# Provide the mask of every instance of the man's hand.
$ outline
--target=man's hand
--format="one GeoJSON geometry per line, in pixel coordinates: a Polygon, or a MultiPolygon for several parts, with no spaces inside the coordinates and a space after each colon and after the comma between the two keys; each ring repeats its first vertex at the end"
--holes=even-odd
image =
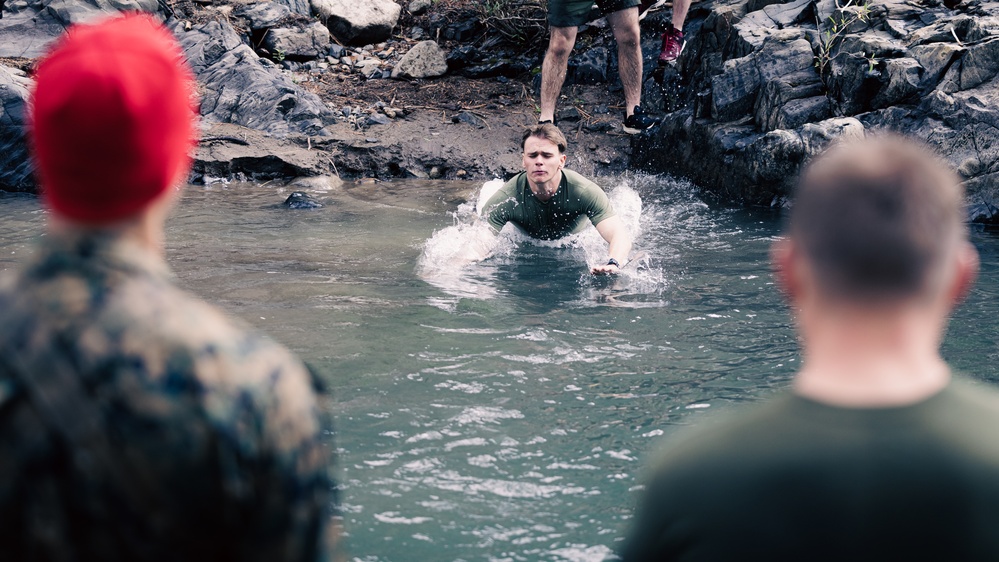
{"type": "Polygon", "coordinates": [[[609,263],[605,265],[596,266],[591,268],[591,273],[594,275],[600,275],[617,274],[622,270],[616,263],[609,263]]]}
{"type": "Polygon", "coordinates": [[[608,251],[610,258],[607,264],[591,268],[591,273],[595,275],[612,274],[618,274],[623,264],[620,262],[626,262],[631,252],[632,246],[631,237],[619,216],[612,216],[602,221],[596,225],[597,232],[609,243],[608,251]]]}

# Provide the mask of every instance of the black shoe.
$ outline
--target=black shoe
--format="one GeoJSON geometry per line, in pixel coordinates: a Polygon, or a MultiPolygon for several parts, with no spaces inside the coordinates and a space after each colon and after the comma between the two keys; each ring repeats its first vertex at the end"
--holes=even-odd
{"type": "Polygon", "coordinates": [[[632,116],[626,116],[623,125],[623,131],[629,134],[637,134],[650,128],[655,125],[657,121],[645,114],[644,110],[639,106],[635,106],[632,116]]]}

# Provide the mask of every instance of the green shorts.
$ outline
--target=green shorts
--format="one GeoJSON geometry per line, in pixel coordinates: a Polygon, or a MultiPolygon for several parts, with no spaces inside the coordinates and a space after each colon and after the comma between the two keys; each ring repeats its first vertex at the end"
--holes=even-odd
{"type": "Polygon", "coordinates": [[[599,5],[601,11],[604,15],[640,5],[640,0],[600,0],[596,2],[592,0],[548,0],[548,22],[551,27],[578,27],[592,20],[591,12],[595,3],[599,5]]]}

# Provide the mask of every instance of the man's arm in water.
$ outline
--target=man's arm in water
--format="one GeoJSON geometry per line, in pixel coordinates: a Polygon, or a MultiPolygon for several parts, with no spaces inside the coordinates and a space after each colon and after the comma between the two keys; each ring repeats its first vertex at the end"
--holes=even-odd
{"type": "Polygon", "coordinates": [[[592,274],[616,274],[627,263],[632,247],[632,239],[620,217],[615,215],[594,225],[598,232],[609,244],[608,254],[610,258],[618,262],[619,266],[611,263],[596,266],[590,269],[592,274]]]}

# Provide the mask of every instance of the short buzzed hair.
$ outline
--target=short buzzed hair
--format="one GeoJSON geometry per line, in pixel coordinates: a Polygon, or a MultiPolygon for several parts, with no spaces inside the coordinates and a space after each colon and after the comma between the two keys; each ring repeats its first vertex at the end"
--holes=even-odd
{"type": "Polygon", "coordinates": [[[935,290],[943,262],[968,235],[963,216],[963,187],[957,174],[926,145],[895,135],[880,135],[861,140],[838,144],[816,159],[805,171],[799,183],[789,220],[789,234],[813,268],[819,290],[826,297],[855,302],[872,303],[901,300],[928,294],[935,290]]]}
{"type": "Polygon", "coordinates": [[[527,128],[524,133],[521,145],[522,151],[525,147],[527,139],[533,136],[544,139],[556,144],[561,154],[565,153],[567,146],[567,141],[565,137],[558,127],[551,123],[542,123],[527,128]]]}

